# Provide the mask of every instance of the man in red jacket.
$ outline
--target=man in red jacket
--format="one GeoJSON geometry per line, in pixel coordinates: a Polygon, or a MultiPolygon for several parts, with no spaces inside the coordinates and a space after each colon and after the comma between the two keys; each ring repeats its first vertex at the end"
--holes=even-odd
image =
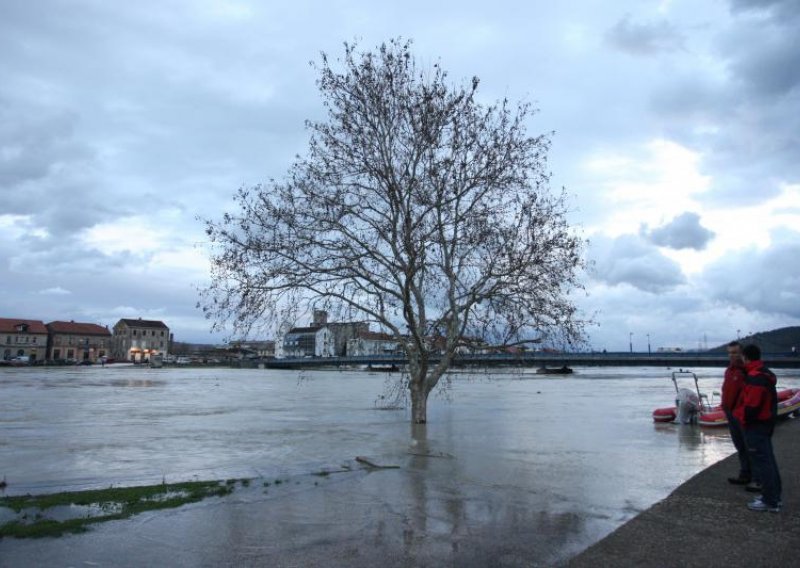
{"type": "Polygon", "coordinates": [[[744,386],[745,372],[741,351],[741,344],[737,341],[733,341],[728,344],[727,349],[729,360],[729,365],[725,371],[722,387],[722,407],[726,416],[732,441],[737,451],[739,462],[739,476],[728,478],[729,483],[740,485],[746,485],[752,481],[752,470],[741,424],[732,414],[744,386]]]}
{"type": "Polygon", "coordinates": [[[762,496],[748,504],[749,510],[760,511],[780,512],[782,484],[772,445],[772,436],[777,416],[776,376],[764,366],[759,348],[754,345],[746,345],[742,351],[746,372],[745,381],[734,411],[734,417],[741,423],[754,472],[762,486],[762,496]]]}

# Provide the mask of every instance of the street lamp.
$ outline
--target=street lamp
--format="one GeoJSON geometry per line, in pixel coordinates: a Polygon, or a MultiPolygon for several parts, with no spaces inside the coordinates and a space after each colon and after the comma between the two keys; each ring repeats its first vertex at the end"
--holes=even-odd
{"type": "Polygon", "coordinates": [[[650,335],[648,332],[647,336],[648,354],[649,355],[651,355],[651,348],[650,339],[650,335]]]}
{"type": "Polygon", "coordinates": [[[632,355],[633,351],[632,344],[632,340],[633,332],[629,332],[629,344],[630,352],[632,355]]]}

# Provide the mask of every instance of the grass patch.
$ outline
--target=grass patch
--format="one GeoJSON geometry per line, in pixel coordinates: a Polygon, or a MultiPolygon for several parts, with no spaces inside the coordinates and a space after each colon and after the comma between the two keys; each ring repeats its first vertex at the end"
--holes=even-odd
{"type": "Polygon", "coordinates": [[[17,519],[0,526],[0,537],[35,538],[85,532],[88,526],[94,523],[127,518],[146,511],[179,507],[185,504],[199,501],[207,497],[228,495],[233,491],[232,485],[222,485],[217,481],[198,481],[181,483],[146,486],[113,488],[39,495],[14,496],[0,498],[0,507],[6,507],[18,513],[17,519]],[[47,517],[48,510],[55,507],[68,507],[72,506],[96,508],[100,513],[63,520],[55,520],[47,517]]]}

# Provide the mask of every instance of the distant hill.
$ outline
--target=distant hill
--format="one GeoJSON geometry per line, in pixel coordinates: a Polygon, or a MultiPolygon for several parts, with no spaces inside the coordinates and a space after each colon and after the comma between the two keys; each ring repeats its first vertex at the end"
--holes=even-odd
{"type": "MultiPolygon", "coordinates": [[[[792,352],[792,347],[795,347],[797,354],[800,355],[800,326],[791,326],[764,332],[758,332],[751,335],[741,337],[739,341],[744,345],[751,343],[758,345],[764,353],[788,354],[792,352]]],[[[725,352],[727,343],[708,350],[711,352],[725,352]]]]}

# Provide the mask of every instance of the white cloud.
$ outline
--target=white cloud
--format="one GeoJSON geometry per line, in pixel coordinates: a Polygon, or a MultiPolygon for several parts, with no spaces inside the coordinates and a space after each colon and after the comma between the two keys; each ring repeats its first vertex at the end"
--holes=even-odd
{"type": "Polygon", "coordinates": [[[592,239],[590,249],[590,259],[593,265],[592,276],[595,280],[611,285],[629,285],[639,290],[654,293],[662,293],[675,288],[686,281],[679,265],[662,254],[659,250],[636,235],[624,235],[611,239],[601,237],[592,239]]]}
{"type": "Polygon", "coordinates": [[[71,293],[70,291],[60,287],[56,286],[57,287],[47,288],[39,291],[39,294],[46,295],[52,295],[57,296],[66,295],[70,295],[71,293]]]}
{"type": "Polygon", "coordinates": [[[709,190],[711,179],[698,171],[699,154],[674,142],[662,139],[656,139],[645,144],[634,153],[596,153],[585,162],[584,167],[594,176],[604,180],[603,186],[608,204],[613,206],[606,211],[604,223],[598,228],[609,234],[617,235],[636,232],[641,223],[658,224],[687,210],[696,207],[696,197],[709,190]],[[636,215],[630,215],[631,211],[636,211],[636,215]]]}

